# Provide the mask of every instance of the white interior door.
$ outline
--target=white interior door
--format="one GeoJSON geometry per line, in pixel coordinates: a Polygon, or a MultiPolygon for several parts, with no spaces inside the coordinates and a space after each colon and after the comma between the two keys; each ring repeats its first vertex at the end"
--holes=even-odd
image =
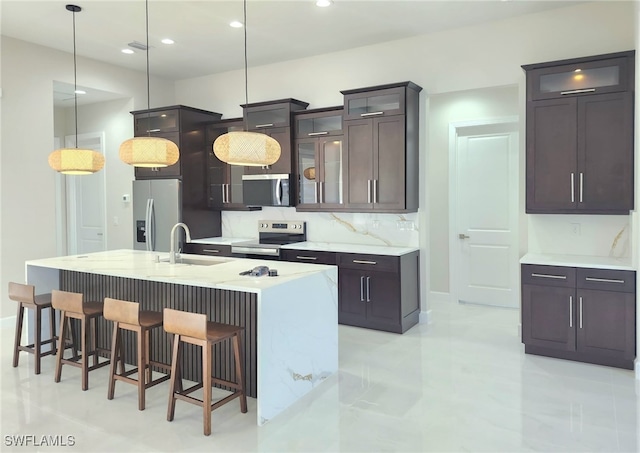
{"type": "MultiPolygon", "coordinates": [[[[69,254],[81,254],[102,251],[106,250],[105,227],[105,192],[104,187],[105,181],[104,177],[105,169],[90,175],[67,176],[67,223],[69,235],[67,244],[69,254]]],[[[90,149],[100,152],[104,154],[104,133],[99,133],[78,134],[79,148],[90,149]]],[[[66,147],[75,147],[75,135],[65,137],[66,147]]]]}
{"type": "Polygon", "coordinates": [[[452,174],[454,178],[451,210],[454,216],[452,227],[452,288],[457,301],[509,307],[518,307],[518,272],[519,266],[517,224],[518,220],[518,135],[516,122],[501,123],[459,125],[453,127],[453,142],[455,158],[452,174]]]}

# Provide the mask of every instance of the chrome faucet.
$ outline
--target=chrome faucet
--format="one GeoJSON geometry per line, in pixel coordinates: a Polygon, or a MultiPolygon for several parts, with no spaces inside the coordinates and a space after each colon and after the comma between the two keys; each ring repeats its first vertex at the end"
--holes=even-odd
{"type": "Polygon", "coordinates": [[[170,236],[170,250],[169,254],[170,264],[175,264],[177,255],[175,243],[176,231],[178,227],[182,227],[186,234],[186,242],[189,243],[191,242],[190,231],[187,225],[181,222],[174,225],[171,231],[170,236]]]}

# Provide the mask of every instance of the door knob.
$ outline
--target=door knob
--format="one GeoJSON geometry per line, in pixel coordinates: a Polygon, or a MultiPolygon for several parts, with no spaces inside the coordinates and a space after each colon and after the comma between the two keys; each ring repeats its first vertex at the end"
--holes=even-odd
{"type": "Polygon", "coordinates": [[[459,239],[468,239],[471,237],[462,233],[459,234],[459,239]]]}

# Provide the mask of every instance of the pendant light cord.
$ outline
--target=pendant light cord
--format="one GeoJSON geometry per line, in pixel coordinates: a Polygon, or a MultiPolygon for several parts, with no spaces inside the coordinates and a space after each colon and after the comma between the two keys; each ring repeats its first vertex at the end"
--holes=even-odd
{"type": "Polygon", "coordinates": [[[72,10],[73,16],[73,45],[74,67],[74,102],[75,124],[75,148],[78,149],[78,126],[77,103],[77,69],[76,46],[76,24],[75,19],[76,9],[72,10]]]}
{"type": "Polygon", "coordinates": [[[147,116],[148,124],[147,131],[149,138],[150,136],[151,125],[150,118],[150,77],[149,70],[150,72],[149,59],[149,21],[148,0],[145,0],[146,29],[146,64],[147,86],[147,116]]]}
{"type": "MultiPolygon", "coordinates": [[[[247,0],[243,0],[243,17],[244,39],[244,65],[245,87],[245,104],[248,108],[248,73],[247,40],[247,0]]],[[[244,116],[245,127],[245,131],[248,131],[248,119],[246,113],[244,116]]]]}

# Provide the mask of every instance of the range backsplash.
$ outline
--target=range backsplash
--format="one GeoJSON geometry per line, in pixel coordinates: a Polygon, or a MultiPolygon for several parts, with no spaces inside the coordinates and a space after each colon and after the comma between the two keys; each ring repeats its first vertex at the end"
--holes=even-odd
{"type": "Polygon", "coordinates": [[[227,237],[256,238],[257,234],[258,220],[302,220],[307,222],[307,240],[314,242],[349,243],[358,244],[419,247],[419,229],[417,213],[403,214],[351,213],[320,213],[298,212],[293,208],[283,208],[265,207],[260,211],[222,211],[222,236],[227,237]]]}

